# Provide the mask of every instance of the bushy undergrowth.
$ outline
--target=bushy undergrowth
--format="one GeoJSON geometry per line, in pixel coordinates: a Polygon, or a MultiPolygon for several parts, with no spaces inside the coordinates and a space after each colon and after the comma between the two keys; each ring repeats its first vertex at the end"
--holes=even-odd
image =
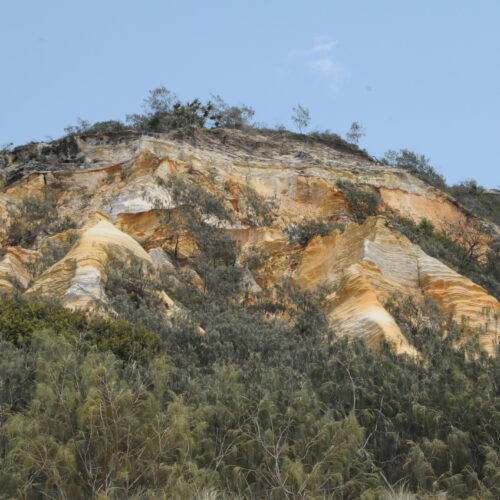
{"type": "Polygon", "coordinates": [[[1,429],[0,452],[0,494],[7,497],[24,497],[117,498],[190,498],[198,491],[212,489],[233,498],[379,498],[390,484],[405,482],[412,491],[425,492],[447,491],[451,498],[493,499],[498,497],[500,466],[498,455],[500,420],[497,380],[500,375],[499,358],[487,358],[472,344],[458,351],[453,345],[457,327],[448,325],[446,339],[428,311],[418,311],[418,306],[393,305],[392,310],[410,339],[414,338],[425,357],[415,360],[393,354],[388,347],[371,350],[358,341],[350,344],[329,332],[320,304],[321,296],[288,287],[275,294],[274,315],[268,315],[273,306],[268,299],[248,307],[229,302],[208,301],[192,305],[194,313],[158,325],[163,347],[147,356],[131,357],[118,350],[108,352],[83,314],[69,312],[52,305],[2,300],[1,304],[2,336],[0,364],[1,429]],[[17,331],[31,342],[18,342],[7,332],[17,331]],[[430,321],[414,322],[414,317],[431,317],[430,321]],[[203,333],[197,329],[202,318],[203,333]]]}
{"type": "Polygon", "coordinates": [[[57,262],[63,258],[75,244],[78,240],[78,235],[76,231],[68,233],[64,239],[46,239],[41,246],[40,250],[40,256],[27,264],[27,266],[31,272],[33,279],[35,279],[57,262]]]}
{"type": "Polygon", "coordinates": [[[0,295],[0,334],[2,339],[11,342],[17,347],[30,349],[33,333],[41,331],[50,331],[61,338],[78,339],[84,342],[91,343],[102,350],[111,350],[117,355],[125,359],[151,354],[158,344],[158,334],[144,327],[142,321],[134,324],[122,319],[110,320],[93,316],[83,312],[70,312],[54,301],[35,301],[19,298],[7,298],[0,295]]]}

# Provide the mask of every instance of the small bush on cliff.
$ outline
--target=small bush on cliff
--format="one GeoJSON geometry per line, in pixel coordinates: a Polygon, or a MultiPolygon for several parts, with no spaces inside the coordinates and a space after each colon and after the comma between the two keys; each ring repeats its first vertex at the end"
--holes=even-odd
{"type": "Polygon", "coordinates": [[[247,219],[251,224],[267,226],[271,225],[275,217],[273,213],[278,207],[278,203],[276,199],[269,199],[259,194],[251,186],[245,185],[240,187],[241,194],[245,202],[246,214],[247,219]]]}
{"type": "Polygon", "coordinates": [[[355,219],[360,222],[364,220],[367,216],[376,215],[378,206],[380,203],[380,197],[379,193],[368,188],[358,187],[351,182],[347,181],[338,181],[336,185],[344,194],[347,201],[351,207],[352,213],[355,219]]]}
{"type": "Polygon", "coordinates": [[[57,206],[57,199],[55,193],[47,189],[43,193],[24,197],[16,204],[10,208],[9,213],[11,220],[7,230],[8,245],[19,245],[28,248],[32,247],[38,239],[68,230],[76,227],[76,222],[67,216],[60,216],[57,206]]]}
{"type": "Polygon", "coordinates": [[[298,243],[303,246],[313,237],[317,235],[325,236],[331,233],[335,229],[339,229],[342,233],[345,227],[343,224],[330,222],[328,220],[320,218],[307,219],[301,222],[290,224],[284,231],[287,237],[294,243],[298,243]]]}
{"type": "Polygon", "coordinates": [[[186,179],[178,175],[170,175],[166,182],[159,178],[158,183],[168,189],[176,206],[183,206],[193,210],[198,218],[215,217],[221,221],[228,222],[232,220],[232,214],[226,205],[222,197],[209,191],[197,183],[186,179]]]}

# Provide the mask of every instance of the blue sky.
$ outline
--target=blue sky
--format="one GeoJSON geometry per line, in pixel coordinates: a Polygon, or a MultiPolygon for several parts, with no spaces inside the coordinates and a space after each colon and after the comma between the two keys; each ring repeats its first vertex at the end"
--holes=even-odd
{"type": "Polygon", "coordinates": [[[148,90],[164,84],[182,99],[209,98],[211,93],[220,94],[229,104],[247,103],[256,109],[255,119],[270,126],[282,124],[292,129],[291,110],[298,102],[311,110],[311,129],[329,129],[343,135],[355,119],[365,125],[367,134],[360,144],[377,157],[387,150],[406,147],[431,158],[431,163],[452,183],[473,177],[488,188],[500,185],[500,0],[427,0],[273,0],[201,0],[127,1],[18,0],[2,2],[0,40],[0,146],[11,141],[16,144],[62,136],[64,127],[75,123],[78,115],[90,122],[123,117],[138,110],[148,90]]]}

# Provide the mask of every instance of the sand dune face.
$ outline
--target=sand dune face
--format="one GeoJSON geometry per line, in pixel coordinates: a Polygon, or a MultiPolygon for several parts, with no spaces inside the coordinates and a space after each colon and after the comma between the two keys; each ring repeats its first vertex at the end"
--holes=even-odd
{"type": "Polygon", "coordinates": [[[334,291],[328,298],[327,313],[330,323],[340,334],[365,339],[370,346],[386,339],[397,352],[417,355],[384,305],[389,298],[409,296],[421,301],[427,296],[436,300],[443,313],[464,322],[488,352],[492,353],[497,341],[497,327],[494,319],[500,312],[500,303],[479,286],[423,252],[420,248],[389,227],[382,216],[370,217],[362,223],[352,222],[349,205],[337,182],[347,181],[380,193],[381,209],[418,221],[424,218],[432,221],[437,228],[471,224],[471,217],[454,200],[401,169],[380,164],[364,154],[336,150],[321,143],[290,137],[285,139],[239,131],[224,131],[216,134],[200,133],[193,139],[186,140],[168,136],[145,136],[129,133],[108,136],[78,137],[66,145],[29,145],[30,151],[11,154],[0,170],[3,185],[0,195],[0,242],[4,249],[0,257],[0,289],[11,291],[15,280],[30,296],[55,295],[69,308],[95,307],[105,301],[106,266],[110,259],[127,259],[131,256],[153,265],[168,262],[167,252],[175,250],[187,268],[196,247],[188,231],[180,232],[173,243],[172,235],[177,232],[175,213],[183,208],[176,206],[165,181],[171,173],[184,176],[222,198],[233,215],[233,222],[209,221],[231,234],[239,247],[241,262],[250,251],[259,250],[267,256],[261,268],[248,277],[256,290],[288,279],[309,290],[328,282],[334,291]],[[79,222],[79,238],[66,255],[34,279],[27,263],[38,256],[36,244],[34,249],[7,248],[6,227],[12,222],[9,208],[27,196],[35,196],[48,188],[56,193],[58,212],[79,222]],[[324,217],[345,223],[345,231],[314,237],[303,247],[290,243],[284,231],[288,224],[313,217],[324,217]],[[273,222],[265,226],[248,218],[248,202],[243,194],[246,187],[275,202],[273,222]]]}

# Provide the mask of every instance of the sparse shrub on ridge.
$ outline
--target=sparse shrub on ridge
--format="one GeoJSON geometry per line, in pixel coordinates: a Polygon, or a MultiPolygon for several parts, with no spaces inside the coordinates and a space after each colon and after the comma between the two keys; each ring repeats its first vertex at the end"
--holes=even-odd
{"type": "Polygon", "coordinates": [[[92,123],[79,117],[77,120],[77,125],[65,127],[64,130],[67,135],[97,135],[124,131],[127,127],[123,123],[117,120],[110,120],[92,123]]]}
{"type": "Polygon", "coordinates": [[[399,152],[392,150],[387,151],[382,159],[382,161],[389,165],[395,165],[408,170],[429,184],[441,190],[446,190],[447,186],[444,177],[436,171],[434,167],[429,163],[429,159],[424,155],[418,154],[406,149],[401,149],[399,152]]]}
{"type": "Polygon", "coordinates": [[[477,215],[484,218],[489,219],[500,226],[500,194],[494,192],[490,192],[473,180],[469,180],[455,185],[449,186],[448,191],[460,204],[477,215]]]}
{"type": "Polygon", "coordinates": [[[243,129],[251,126],[250,121],[256,112],[250,107],[245,105],[237,106],[229,106],[219,95],[212,95],[212,100],[211,101],[214,107],[213,120],[213,125],[216,127],[243,129]]]}

